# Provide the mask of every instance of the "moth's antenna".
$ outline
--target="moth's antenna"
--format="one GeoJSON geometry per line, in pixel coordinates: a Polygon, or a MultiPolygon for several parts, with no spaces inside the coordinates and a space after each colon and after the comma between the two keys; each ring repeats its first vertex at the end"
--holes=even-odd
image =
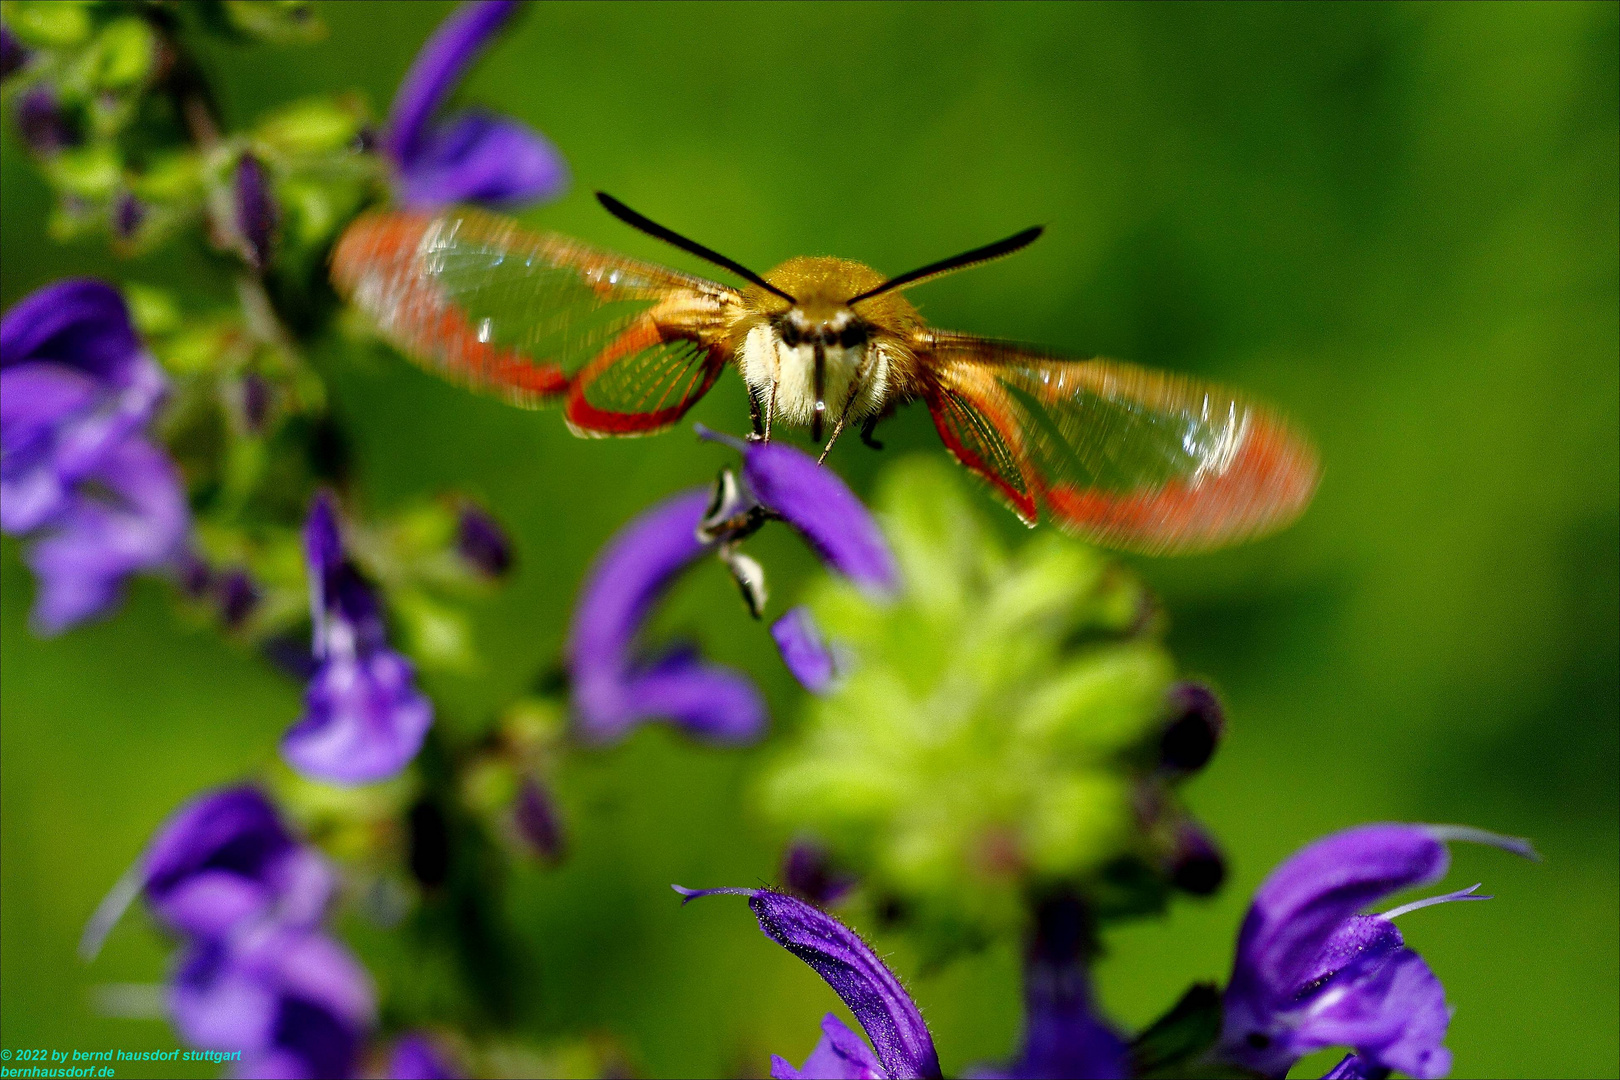
{"type": "Polygon", "coordinates": [[[754,272],[715,251],[650,220],[604,192],[598,190],[596,197],[603,207],[615,217],[634,228],[721,267],[791,303],[797,304],[796,298],[771,284],[754,272]]]}
{"type": "Polygon", "coordinates": [[[852,298],[848,303],[853,304],[887,292],[903,288],[968,267],[997,259],[1016,252],[1036,240],[1043,232],[1043,227],[1036,226],[1004,239],[940,261],[890,279],[877,287],[852,298]]]}

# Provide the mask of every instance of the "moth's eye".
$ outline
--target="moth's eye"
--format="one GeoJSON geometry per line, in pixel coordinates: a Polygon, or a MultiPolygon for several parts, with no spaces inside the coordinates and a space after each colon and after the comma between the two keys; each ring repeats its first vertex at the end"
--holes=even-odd
{"type": "Polygon", "coordinates": [[[800,335],[798,327],[791,321],[784,320],[779,327],[779,332],[784,343],[789,347],[797,347],[800,343],[800,335]]]}
{"type": "Polygon", "coordinates": [[[867,336],[867,329],[862,323],[853,322],[844,327],[838,343],[845,349],[857,347],[865,343],[867,336]]]}

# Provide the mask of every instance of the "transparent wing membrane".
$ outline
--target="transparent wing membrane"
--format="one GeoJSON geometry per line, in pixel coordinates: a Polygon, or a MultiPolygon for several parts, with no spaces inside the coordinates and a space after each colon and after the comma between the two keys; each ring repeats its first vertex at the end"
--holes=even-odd
{"type": "MultiPolygon", "coordinates": [[[[676,339],[718,355],[724,347],[726,318],[738,299],[736,292],[718,283],[592,249],[564,237],[528,232],[498,217],[465,209],[435,215],[384,213],[365,216],[348,229],[333,257],[333,278],[340,291],[374,319],[382,333],[407,356],[450,379],[528,407],[563,400],[574,377],[608,378],[615,363],[629,370],[662,371],[658,357],[643,360],[622,344],[633,339],[663,355],[676,339]]],[[[619,400],[630,401],[625,372],[612,375],[619,400]]]]}
{"type": "Polygon", "coordinates": [[[991,481],[1027,520],[1033,520],[1037,500],[1064,529],[1115,546],[1149,552],[1193,551],[1217,547],[1282,527],[1298,516],[1313,494],[1319,469],[1315,451],[1275,413],[1218,387],[1110,361],[1063,359],[1018,346],[961,335],[937,334],[926,347],[932,379],[928,403],[942,437],[962,462],[991,481]]]}

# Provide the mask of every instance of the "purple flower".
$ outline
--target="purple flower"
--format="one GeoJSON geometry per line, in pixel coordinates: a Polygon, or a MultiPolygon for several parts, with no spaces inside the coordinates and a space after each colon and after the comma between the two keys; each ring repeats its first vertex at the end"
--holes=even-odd
{"type": "Polygon", "coordinates": [[[804,687],[814,693],[823,693],[832,683],[836,672],[834,657],[821,635],[808,609],[797,605],[770,626],[771,634],[788,669],[804,687]]]}
{"type": "Polygon", "coordinates": [[[791,844],[784,857],[782,871],[783,882],[790,891],[818,906],[834,904],[851,890],[857,883],[855,877],[839,869],[826,849],[813,841],[802,840],[791,844]]]}
{"type": "Polygon", "coordinates": [[[485,577],[496,578],[504,576],[511,568],[513,559],[510,541],[498,523],[488,514],[476,506],[467,503],[461,507],[458,517],[456,547],[461,558],[485,577]]]}
{"type": "Polygon", "coordinates": [[[196,939],[180,956],[169,990],[170,1013],[181,1037],[195,1048],[242,1052],[238,1076],[332,1078],[353,1076],[359,1051],[375,1019],[375,996],[369,977],[348,950],[321,931],[269,922],[250,926],[228,939],[196,939]]]}
{"type": "Polygon", "coordinates": [[[454,1080],[461,1075],[429,1039],[419,1033],[410,1033],[398,1039],[390,1056],[386,1075],[392,1080],[454,1080]]]}
{"type": "Polygon", "coordinates": [[[41,583],[33,623],[41,633],[56,633],[115,605],[127,576],[177,561],[188,525],[188,513],[179,475],[165,454],[143,438],[142,430],[162,401],[166,387],[164,376],[139,344],[120,294],[102,282],[79,278],[37,290],[12,307],[0,322],[0,528],[11,534],[40,534],[26,556],[41,583]]]}
{"type": "MultiPolygon", "coordinates": [[[[721,437],[746,455],[743,479],[724,471],[712,495],[699,488],[673,497],[644,512],[611,540],[587,575],[571,626],[567,650],[575,714],[584,738],[599,743],[614,741],[642,721],[657,717],[670,719],[695,735],[721,742],[745,742],[761,735],[766,719],[764,702],[751,682],[732,670],[703,663],[692,650],[677,648],[649,661],[636,654],[637,635],[659,599],[685,570],[711,552],[728,565],[752,611],[758,615],[765,604],[763,570],[736,546],[771,519],[783,520],[804,536],[829,566],[872,591],[890,591],[899,580],[893,559],[872,517],[837,476],[800,451],[788,447],[745,444],[721,437]]],[[[805,641],[790,624],[776,639],[794,652],[787,661],[811,669],[805,641]]]]}
{"type": "Polygon", "coordinates": [[[870,1049],[831,1013],[822,1022],[823,1037],[800,1070],[779,1057],[772,1056],[773,1078],[826,1077],[838,1080],[877,1077],[916,1078],[942,1075],[931,1035],[913,1001],[895,975],[854,931],[820,909],[789,895],[771,890],[730,889],[690,890],[674,886],[686,901],[711,894],[745,895],[764,933],[813,968],[849,1007],[871,1042],[870,1049]]]}
{"type": "Polygon", "coordinates": [[[263,164],[252,153],[243,153],[237,162],[232,183],[233,228],[238,238],[242,257],[255,271],[263,271],[270,263],[277,219],[277,208],[270,190],[270,182],[263,164]]]}
{"type": "Polygon", "coordinates": [[[1090,1078],[1106,1080],[1125,1076],[1125,1042],[1093,1012],[1088,967],[1091,933],[1083,907],[1073,898],[1059,898],[1038,906],[1035,930],[1024,962],[1025,1026],[1020,1053],[1012,1062],[1001,1068],[976,1070],[972,1075],[989,1080],[1061,1080],[1065,1078],[1090,1078]]]}
{"type": "Polygon", "coordinates": [[[419,52],[392,102],[382,146],[397,168],[396,197],[406,206],[429,209],[461,201],[508,206],[556,197],[567,186],[567,171],[559,153],[546,139],[518,121],[478,111],[460,111],[435,124],[432,117],[481,48],[506,20],[515,5],[509,0],[476,0],[461,5],[442,23],[419,52]]]}
{"type": "Polygon", "coordinates": [[[0,25],[0,80],[8,77],[26,65],[31,57],[30,51],[19,42],[4,25],[0,25]]]}
{"type": "Polygon", "coordinates": [[[565,842],[561,818],[553,799],[544,784],[532,775],[524,777],[512,809],[512,819],[517,835],[528,849],[545,862],[554,863],[560,860],[564,852],[565,842]]]}
{"type": "Polygon", "coordinates": [[[1336,1044],[1353,1047],[1360,1070],[1394,1069],[1419,1077],[1442,1077],[1450,1068],[1450,1055],[1443,1045],[1450,1014],[1441,984],[1423,960],[1405,944],[1392,919],[1411,910],[1452,900],[1483,899],[1469,889],[1412,903],[1380,915],[1358,915],[1359,910],[1397,891],[1438,881],[1450,866],[1446,841],[1463,840],[1491,844],[1532,858],[1534,853],[1525,841],[1460,827],[1376,823],[1345,830],[1308,845],[1275,870],[1257,891],[1240,933],[1232,977],[1225,993],[1223,1029],[1218,1053],[1225,1061],[1266,1075],[1282,1077],[1301,1056],[1336,1044]]]}
{"type": "Polygon", "coordinates": [[[60,105],[54,93],[48,86],[37,85],[15,100],[14,115],[22,141],[34,153],[47,156],[77,144],[80,140],[70,116],[60,105]]]}
{"type": "Polygon", "coordinates": [[[310,580],[314,655],[319,664],[307,687],[303,717],[282,737],[281,754],[301,773],[333,783],[350,784],[382,780],[401,772],[418,753],[433,719],[432,706],[415,687],[412,665],[388,647],[382,615],[376,596],[345,556],[336,514],[328,495],[317,495],[304,531],[310,580]]]}

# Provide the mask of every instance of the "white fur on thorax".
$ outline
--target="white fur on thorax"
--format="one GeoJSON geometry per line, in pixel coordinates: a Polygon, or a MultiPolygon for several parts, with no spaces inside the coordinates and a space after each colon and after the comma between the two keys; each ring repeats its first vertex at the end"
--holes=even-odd
{"type": "MultiPolygon", "coordinates": [[[[814,346],[805,344],[789,348],[771,325],[759,325],[749,331],[741,348],[741,374],[763,404],[769,401],[776,382],[773,422],[809,426],[815,411],[814,374],[814,346]]],[[[890,358],[882,344],[873,342],[850,349],[825,346],[824,424],[836,424],[853,380],[869,348],[875,350],[848,416],[851,423],[879,410],[884,403],[890,374],[890,358]]]]}

